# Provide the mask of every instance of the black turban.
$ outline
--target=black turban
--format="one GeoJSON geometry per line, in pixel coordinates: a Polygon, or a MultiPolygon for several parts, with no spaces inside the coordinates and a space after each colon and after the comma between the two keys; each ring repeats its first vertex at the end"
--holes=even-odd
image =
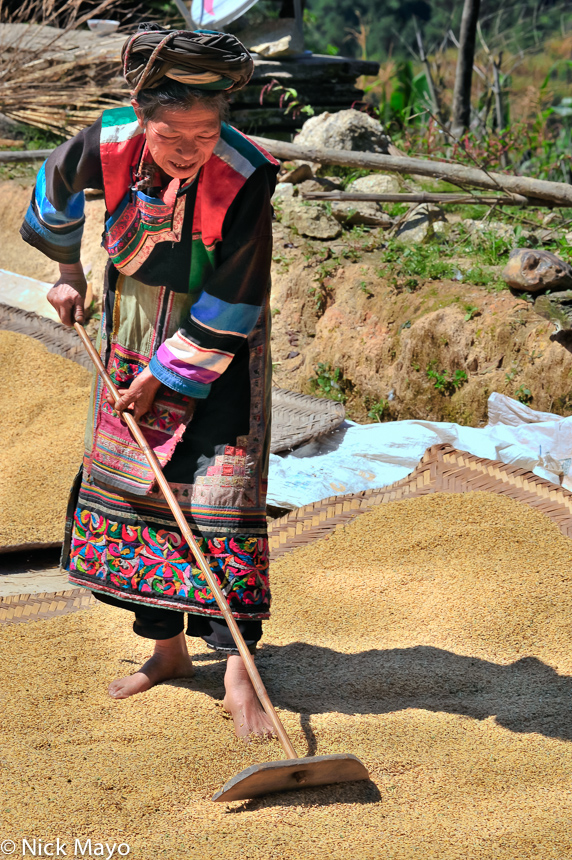
{"type": "Polygon", "coordinates": [[[208,30],[186,31],[161,29],[155,24],[140,25],[139,31],[128,39],[121,50],[125,78],[137,94],[141,89],[157,87],[165,77],[199,89],[233,91],[243,88],[251,78],[254,66],[252,58],[241,42],[232,35],[208,30]]]}

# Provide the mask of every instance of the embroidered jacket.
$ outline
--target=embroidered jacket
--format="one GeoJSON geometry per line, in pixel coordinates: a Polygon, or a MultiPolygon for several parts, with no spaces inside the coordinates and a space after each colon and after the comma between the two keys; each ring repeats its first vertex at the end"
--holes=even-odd
{"type": "Polygon", "coordinates": [[[222,375],[256,323],[267,291],[271,249],[270,198],[274,185],[278,162],[231,126],[224,124],[214,153],[191,184],[181,187],[174,179],[160,197],[149,197],[133,187],[139,163],[149,158],[144,136],[131,107],[106,111],[98,122],[55,150],[41,168],[22,230],[23,238],[58,262],[78,262],[84,221],[84,188],[103,189],[108,213],[103,242],[115,269],[146,284],[192,295],[191,310],[177,332],[160,344],[149,364],[152,374],[172,390],[199,399],[207,397],[213,382],[222,375]]]}

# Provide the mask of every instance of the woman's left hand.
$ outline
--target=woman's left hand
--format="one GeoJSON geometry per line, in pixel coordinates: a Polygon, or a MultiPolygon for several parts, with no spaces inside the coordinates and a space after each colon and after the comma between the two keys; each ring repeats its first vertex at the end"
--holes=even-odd
{"type": "Polygon", "coordinates": [[[158,390],[161,385],[160,381],[154,377],[149,369],[145,368],[133,381],[128,389],[119,389],[120,400],[115,404],[110,393],[107,393],[107,400],[119,413],[129,410],[137,421],[150,410],[158,390]]]}

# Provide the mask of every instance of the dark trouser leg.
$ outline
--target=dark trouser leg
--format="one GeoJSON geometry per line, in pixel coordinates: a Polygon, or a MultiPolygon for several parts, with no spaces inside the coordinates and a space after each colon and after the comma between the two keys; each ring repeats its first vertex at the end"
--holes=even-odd
{"type": "Polygon", "coordinates": [[[183,612],[123,600],[93,591],[94,597],[104,603],[134,612],[135,618],[133,625],[133,631],[141,637],[156,640],[164,640],[172,638],[184,631],[184,616],[183,612]]]}
{"type": "MultiPolygon", "coordinates": [[[[226,621],[221,618],[189,614],[187,625],[187,635],[193,637],[199,637],[203,639],[209,648],[229,654],[239,654],[226,621]]],[[[249,620],[237,619],[236,623],[251,653],[255,652],[256,646],[262,635],[262,621],[258,619],[249,620]]]]}
{"type": "MultiPolygon", "coordinates": [[[[184,630],[184,612],[122,600],[93,590],[94,597],[103,603],[131,611],[135,614],[133,629],[137,635],[154,640],[163,640],[173,638],[184,630]]],[[[202,638],[209,648],[229,654],[238,654],[233,638],[225,621],[220,618],[188,614],[187,635],[202,638]]],[[[262,623],[260,619],[246,620],[237,620],[237,624],[251,653],[256,650],[256,646],[262,635],[262,623]]]]}

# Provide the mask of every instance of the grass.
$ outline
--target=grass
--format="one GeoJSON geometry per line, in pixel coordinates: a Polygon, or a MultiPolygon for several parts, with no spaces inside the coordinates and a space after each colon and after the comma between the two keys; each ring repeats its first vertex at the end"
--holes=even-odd
{"type": "Polygon", "coordinates": [[[435,280],[455,280],[478,286],[484,286],[493,290],[506,288],[497,268],[508,260],[511,243],[498,237],[493,231],[487,231],[476,238],[460,226],[457,240],[437,244],[432,242],[421,245],[409,246],[392,239],[387,242],[381,254],[381,265],[377,272],[380,277],[393,277],[396,290],[414,292],[420,285],[420,281],[435,280]],[[458,255],[475,262],[475,266],[463,267],[456,262],[458,255]]]}

